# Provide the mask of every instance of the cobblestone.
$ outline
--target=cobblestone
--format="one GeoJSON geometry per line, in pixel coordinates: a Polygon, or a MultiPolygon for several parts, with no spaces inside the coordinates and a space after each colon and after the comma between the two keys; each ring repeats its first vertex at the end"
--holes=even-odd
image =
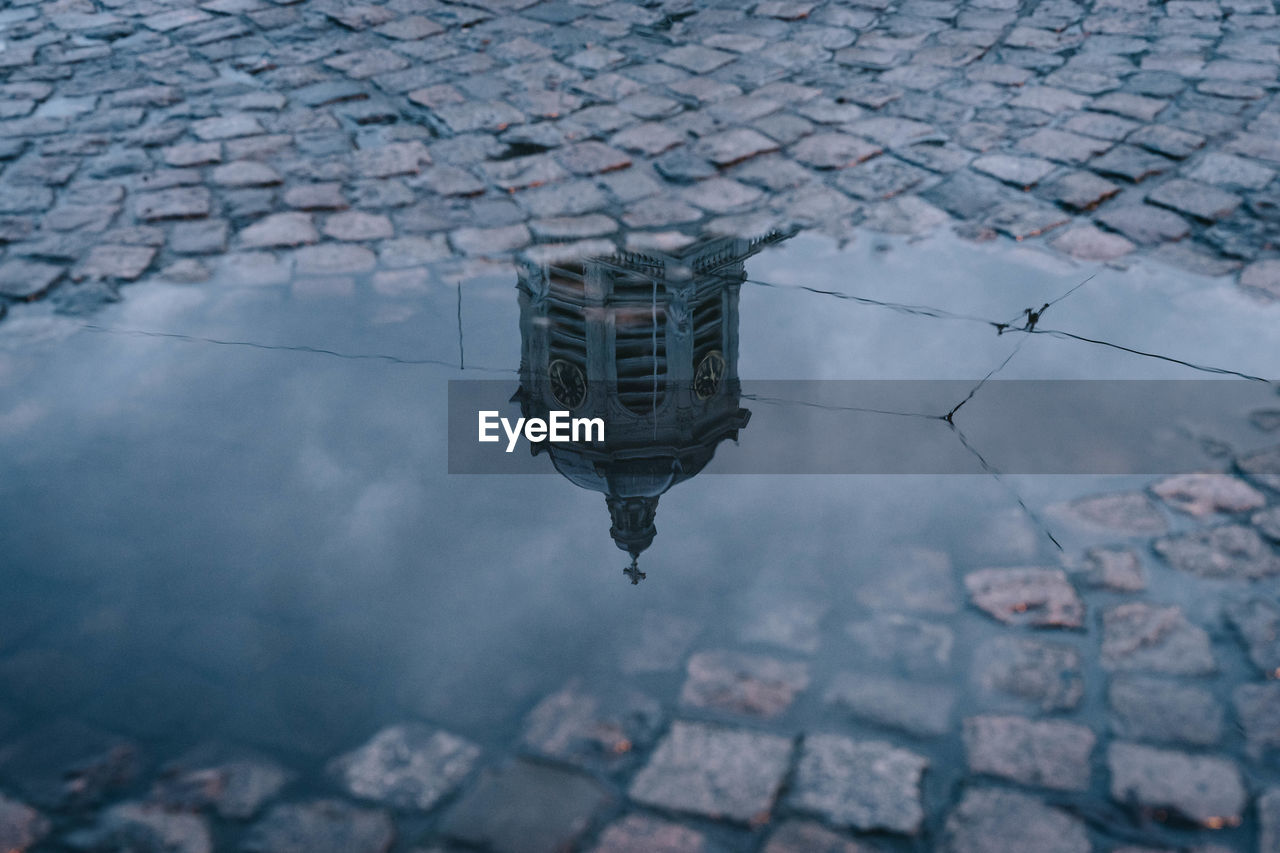
{"type": "Polygon", "coordinates": [[[1026,785],[1063,790],[1083,791],[1089,787],[1090,763],[1096,737],[1087,727],[1060,721],[1039,721],[1017,716],[988,715],[966,718],[963,727],[963,738],[970,772],[998,776],[1026,785]]]}
{"type": "Polygon", "coordinates": [[[488,772],[444,814],[442,830],[446,836],[499,853],[549,853],[572,848],[598,812],[609,803],[609,793],[592,778],[576,772],[525,761],[517,761],[500,769],[488,772]]]}
{"type": "Polygon", "coordinates": [[[989,703],[1005,697],[1010,701],[1000,703],[1016,708],[1036,709],[1045,712],[1067,710],[1077,707],[1084,697],[1084,682],[1081,659],[1077,650],[1070,646],[1011,636],[999,636],[986,642],[975,651],[973,679],[989,703]]]}
{"type": "Polygon", "coordinates": [[[872,848],[859,844],[848,838],[837,834],[817,823],[798,820],[788,820],[774,831],[762,849],[760,853],[810,853],[815,850],[824,853],[870,853],[872,848]]]}
{"type": "Polygon", "coordinates": [[[1109,609],[1103,615],[1102,664],[1107,669],[1157,672],[1178,675],[1200,675],[1214,672],[1216,665],[1208,635],[1203,629],[1188,622],[1179,607],[1134,602],[1109,609]]]}
{"type": "Polygon", "coordinates": [[[335,760],[329,769],[353,796],[382,803],[395,808],[429,810],[458,785],[471,770],[480,752],[476,746],[450,733],[413,724],[385,728],[362,747],[335,760]]]}
{"type": "Polygon", "coordinates": [[[777,717],[791,705],[796,695],[809,685],[808,667],[803,663],[784,661],[766,657],[732,652],[717,651],[694,654],[687,663],[688,677],[681,692],[681,702],[690,706],[764,718],[777,717]]]}
{"type": "Polygon", "coordinates": [[[521,743],[538,753],[558,760],[592,769],[616,769],[629,759],[634,750],[646,748],[653,743],[663,717],[660,704],[650,697],[631,689],[588,691],[576,679],[558,692],[547,697],[531,710],[525,720],[521,743]]]}
{"type": "Polygon", "coordinates": [[[950,731],[952,714],[955,704],[955,691],[947,686],[921,683],[895,678],[847,673],[837,673],[826,695],[827,702],[849,712],[855,718],[922,737],[940,736],[950,731]]]}
{"type": "Polygon", "coordinates": [[[791,740],[780,736],[689,722],[676,722],[658,746],[649,762],[633,780],[629,792],[632,799],[649,806],[744,823],[754,823],[768,818],[789,765],[792,748],[791,740]]]}
{"type": "Polygon", "coordinates": [[[643,815],[632,814],[612,824],[604,830],[595,847],[591,848],[594,853],[708,853],[710,848],[704,834],[688,827],[643,815]]]}
{"type": "Polygon", "coordinates": [[[1089,853],[1093,848],[1084,823],[1064,811],[1051,807],[1034,797],[1014,791],[978,788],[966,791],[961,801],[948,816],[945,823],[946,849],[952,853],[1020,853],[1033,850],[1043,853],[1089,853]]]}
{"type": "Polygon", "coordinates": [[[394,826],[389,816],[383,811],[357,808],[338,800],[317,800],[307,802],[278,805],[251,827],[242,848],[249,853],[360,853],[387,853],[394,840],[394,826]]]}
{"type": "Polygon", "coordinates": [[[1219,742],[1222,735],[1224,713],[1220,704],[1206,689],[1172,681],[1138,676],[1113,679],[1108,692],[1111,728],[1117,736],[1132,740],[1185,744],[1195,746],[1210,746],[1219,742]]]}
{"type": "Polygon", "coordinates": [[[1195,755],[1123,742],[1113,742],[1108,749],[1107,764],[1111,778],[1110,787],[1112,798],[1121,803],[1133,803],[1151,809],[1171,809],[1188,819],[1212,828],[1235,825],[1240,822],[1246,801],[1246,792],[1238,769],[1234,763],[1221,758],[1195,755]]]}
{"type": "Polygon", "coordinates": [[[1280,746],[1280,682],[1273,681],[1259,684],[1242,684],[1233,691],[1233,703],[1237,717],[1244,731],[1249,755],[1256,761],[1261,760],[1266,751],[1280,746]]]}
{"type": "Polygon", "coordinates": [[[1234,524],[1219,526],[1158,540],[1154,544],[1155,551],[1177,569],[1200,577],[1238,579],[1260,579],[1280,573],[1280,558],[1253,527],[1234,524]]]}
{"type": "Polygon", "coordinates": [[[49,833],[50,825],[47,819],[36,810],[22,803],[0,795],[0,848],[15,853],[23,853],[37,844],[49,833]]]}
{"type": "Polygon", "coordinates": [[[1016,569],[984,569],[970,573],[965,578],[965,585],[973,604],[996,619],[1004,623],[1048,627],[1079,627],[1083,624],[1084,606],[1063,571],[1054,569],[1022,568],[1016,569]]]}
{"type": "Polygon", "coordinates": [[[880,741],[856,741],[837,735],[815,734],[805,736],[788,801],[795,809],[819,815],[832,824],[864,830],[883,830],[910,835],[918,832],[923,819],[920,784],[928,762],[924,757],[880,741]]]}

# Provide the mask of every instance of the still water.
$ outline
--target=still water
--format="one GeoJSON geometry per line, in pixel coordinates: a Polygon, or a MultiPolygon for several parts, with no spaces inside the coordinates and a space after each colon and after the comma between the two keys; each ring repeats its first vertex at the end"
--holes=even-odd
{"type": "MultiPolygon", "coordinates": [[[[975,245],[947,236],[914,243],[872,236],[843,246],[803,233],[753,254],[737,300],[736,373],[754,423],[716,446],[712,461],[661,496],[653,539],[638,558],[645,582],[630,584],[602,494],[572,484],[539,455],[543,477],[448,473],[448,380],[498,380],[510,396],[521,385],[522,319],[516,267],[470,261],[366,278],[296,279],[275,269],[229,269],[206,285],[150,283],[127,288],[124,301],[87,316],[56,316],[48,306],[22,306],[0,325],[0,599],[0,736],[16,737],[64,715],[133,738],[153,766],[207,739],[244,744],[275,756],[298,773],[294,795],[328,791],[323,763],[398,720],[424,719],[478,742],[492,764],[514,751],[526,712],[570,680],[634,683],[660,699],[667,717],[733,719],[677,704],[688,650],[733,648],[810,661],[811,687],[766,727],[786,734],[818,729],[888,737],[927,754],[925,839],[934,839],[966,771],[958,734],[921,740],[851,716],[823,699],[839,671],[885,672],[892,664],[858,659],[845,626],[885,608],[874,594],[917,548],[945,554],[958,582],[952,589],[915,590],[940,597],[957,649],[945,679],[959,692],[955,720],[986,707],[970,687],[970,651],[1005,628],[967,605],[959,577],[983,566],[1072,565],[1088,545],[1136,542],[1151,579],[1142,600],[1180,603],[1193,621],[1216,627],[1216,590],[1158,563],[1142,538],[1073,521],[1060,505],[1080,496],[1145,487],[1152,476],[727,474],[753,453],[767,453],[771,404],[752,388],[773,380],[877,379],[978,380],[1002,365],[999,379],[1205,379],[1187,366],[1051,335],[997,335],[989,325],[939,314],[1011,320],[1088,282],[1048,310],[1042,323],[1099,340],[1260,376],[1280,376],[1280,305],[1259,303],[1225,282],[1140,264],[1124,269],[1076,265],[1007,243],[975,245]],[[797,602],[818,608],[815,642],[787,649],[749,630],[779,608],[797,602]],[[636,666],[672,623],[691,627],[673,665],[636,666]],[[938,310],[931,314],[876,306],[874,300],[938,310]]],[[[1180,425],[1206,470],[1226,469],[1214,446],[1248,451],[1270,442],[1241,412],[1188,412],[1180,425]]],[[[1053,633],[1085,654],[1085,701],[1065,717],[1106,733],[1106,700],[1096,652],[1098,594],[1082,630],[1053,633]]],[[[1216,629],[1222,671],[1205,683],[1223,695],[1248,674],[1238,643],[1216,629]]],[[[857,418],[833,413],[824,422],[830,442],[858,447],[857,418]]],[[[1177,841],[1209,839],[1252,850],[1253,820],[1226,836],[1187,829],[1177,841]]],[[[1098,771],[1080,810],[1104,809],[1106,790],[1098,771]]],[[[754,850],[749,832],[725,829],[724,844],[754,850]]],[[[1249,773],[1274,786],[1277,772],[1253,764],[1249,773]]],[[[1236,755],[1241,736],[1230,732],[1220,751],[1236,755]]],[[[1173,530],[1191,521],[1162,507],[1173,530]]]]}

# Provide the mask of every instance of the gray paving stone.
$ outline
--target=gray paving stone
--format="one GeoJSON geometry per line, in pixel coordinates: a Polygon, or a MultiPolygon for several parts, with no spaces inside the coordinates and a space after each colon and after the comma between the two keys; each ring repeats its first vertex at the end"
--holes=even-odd
{"type": "Polygon", "coordinates": [[[1009,624],[1027,625],[1043,627],[1082,627],[1085,608],[1063,571],[1056,569],[1028,568],[992,569],[974,571],[965,576],[965,587],[973,604],[999,621],[1009,624]]]}
{"type": "Polygon", "coordinates": [[[634,642],[627,646],[620,661],[622,671],[629,674],[675,671],[680,668],[686,654],[693,644],[700,631],[700,624],[689,618],[660,611],[646,611],[643,616],[634,642]]]}
{"type": "Polygon", "coordinates": [[[210,742],[192,750],[162,768],[162,777],[154,786],[149,800],[171,810],[184,811],[212,811],[225,819],[246,820],[258,814],[292,778],[292,774],[282,766],[270,759],[249,751],[210,742]]]}
{"type": "Polygon", "coordinates": [[[0,264],[0,298],[19,300],[33,300],[42,297],[62,277],[64,270],[59,266],[16,258],[11,258],[0,264]]]}
{"type": "Polygon", "coordinates": [[[198,120],[191,125],[192,132],[203,141],[219,140],[253,135],[263,133],[263,127],[254,116],[244,113],[234,113],[198,120]]]}
{"type": "Polygon", "coordinates": [[[471,771],[480,753],[479,748],[465,739],[444,731],[410,723],[393,726],[382,730],[363,746],[334,760],[328,769],[351,795],[399,809],[429,810],[458,786],[471,771]]]}
{"type": "Polygon", "coordinates": [[[1224,713],[1221,705],[1210,690],[1173,681],[1139,676],[1125,676],[1113,679],[1108,690],[1109,719],[1112,733],[1118,737],[1131,740],[1204,746],[1217,744],[1222,736],[1224,713]]]}
{"type": "Polygon", "coordinates": [[[47,818],[26,804],[0,795],[0,848],[13,853],[24,853],[40,842],[50,831],[51,825],[47,818]]]}
{"type": "Polygon", "coordinates": [[[1251,264],[1242,271],[1240,277],[1240,284],[1245,290],[1269,300],[1280,299],[1280,261],[1267,259],[1255,262],[1251,264]]]}
{"type": "Polygon", "coordinates": [[[167,166],[184,167],[200,166],[218,163],[222,161],[221,143],[216,141],[204,143],[185,143],[169,147],[163,150],[162,155],[167,166]]]}
{"type": "Polygon", "coordinates": [[[1232,695],[1235,713],[1244,731],[1248,755],[1255,761],[1260,761],[1268,750],[1280,747],[1280,682],[1273,681],[1264,683],[1243,684],[1236,687],[1232,695]]]}
{"type": "Polygon", "coordinates": [[[525,718],[521,741],[524,746],[546,757],[595,770],[613,770],[623,765],[636,750],[647,749],[653,742],[663,718],[661,706],[656,700],[635,690],[623,688],[596,690],[587,689],[580,680],[574,679],[562,689],[540,701],[525,718]]]}
{"type": "Polygon", "coordinates": [[[181,187],[144,193],[134,196],[134,215],[143,222],[154,222],[167,220],[200,218],[208,215],[212,207],[212,199],[208,190],[203,187],[181,187]]]}
{"type": "Polygon", "coordinates": [[[125,802],[111,806],[102,813],[93,827],[71,833],[68,842],[75,850],[113,850],[126,849],[171,851],[175,853],[212,853],[213,847],[212,835],[206,820],[200,815],[170,811],[156,804],[136,802],[125,802]]]}
{"type": "Polygon", "coordinates": [[[1179,178],[1175,178],[1158,186],[1147,195],[1148,200],[1155,204],[1172,209],[1204,221],[1212,221],[1229,216],[1240,204],[1241,198],[1237,195],[1223,191],[1211,186],[1179,178]]]}
{"type": "Polygon", "coordinates": [[[945,848],[949,853],[1021,853],[1033,850],[1043,853],[1090,853],[1093,849],[1085,824],[1080,820],[1064,811],[1049,806],[1034,797],[1010,790],[970,788],[948,816],[944,826],[945,848]]]}
{"type": "Polygon", "coordinates": [[[1235,467],[1251,481],[1274,491],[1280,491],[1280,445],[1238,456],[1235,461],[1235,467]]]}
{"type": "Polygon", "coordinates": [[[929,173],[895,158],[879,157],[842,171],[836,178],[836,186],[853,197],[865,200],[882,200],[892,198],[910,190],[930,177],[929,173]]]}
{"type": "Polygon", "coordinates": [[[1136,246],[1124,237],[1103,231],[1091,225],[1081,225],[1070,228],[1052,240],[1051,245],[1056,249],[1064,253],[1083,260],[1098,261],[1111,261],[1133,252],[1136,246]]]}
{"type": "Polygon", "coordinates": [[[1102,663],[1104,668],[1113,671],[1142,671],[1181,675],[1205,675],[1217,670],[1208,634],[1201,628],[1190,623],[1177,606],[1161,606],[1136,602],[1116,606],[1103,613],[1102,663]]]}
{"type": "Polygon", "coordinates": [[[367,50],[345,53],[324,60],[324,65],[342,72],[355,79],[360,80],[404,69],[411,64],[405,57],[391,50],[380,48],[375,48],[367,50]]]}
{"type": "Polygon", "coordinates": [[[585,180],[575,180],[562,182],[549,186],[524,190],[514,196],[517,203],[531,214],[539,216],[573,216],[600,210],[608,206],[609,200],[593,181],[585,180]]]}
{"type": "Polygon", "coordinates": [[[813,853],[817,850],[821,853],[871,853],[873,848],[857,843],[852,839],[834,832],[818,823],[794,819],[789,819],[772,832],[760,853],[813,853]]]}
{"type": "Polygon", "coordinates": [[[843,169],[862,162],[881,153],[880,147],[858,137],[841,133],[819,133],[806,137],[789,148],[790,155],[800,162],[811,167],[821,169],[843,169]]]}
{"type": "Polygon", "coordinates": [[[399,175],[417,174],[426,165],[431,163],[431,157],[425,145],[419,141],[391,143],[377,147],[355,151],[353,164],[360,175],[371,178],[384,178],[399,175]]]}
{"type": "Polygon", "coordinates": [[[1171,809],[1187,819],[1212,828],[1236,825],[1241,821],[1247,797],[1239,771],[1234,763],[1223,758],[1195,755],[1123,742],[1113,742],[1108,748],[1107,763],[1111,778],[1110,789],[1112,798],[1121,803],[1132,803],[1151,809],[1171,809]]]}
{"type": "Polygon", "coordinates": [[[632,162],[628,155],[601,142],[587,141],[570,146],[557,152],[556,159],[572,173],[582,175],[591,175],[627,168],[632,162]]]}
{"type": "Polygon", "coordinates": [[[243,160],[218,166],[211,172],[211,181],[215,184],[228,187],[258,187],[275,185],[283,182],[280,174],[273,168],[263,163],[253,161],[243,160]]]}
{"type": "Polygon", "coordinates": [[[1259,853],[1266,853],[1280,848],[1280,788],[1273,787],[1268,789],[1258,798],[1259,829],[1259,853]]]}
{"type": "Polygon", "coordinates": [[[306,211],[320,211],[341,210],[348,207],[348,202],[343,192],[341,183],[335,182],[304,184],[291,187],[285,191],[283,198],[285,205],[306,211]]]}
{"type": "Polygon", "coordinates": [[[630,814],[605,828],[595,846],[591,848],[592,853],[710,853],[711,847],[704,833],[687,826],[640,814],[630,814]]]}
{"type": "Polygon", "coordinates": [[[1177,569],[1200,577],[1234,579],[1260,579],[1280,574],[1280,558],[1253,527],[1237,524],[1228,524],[1157,540],[1153,546],[1155,551],[1177,569]]]}
{"type": "Polygon", "coordinates": [[[1169,105],[1166,100],[1123,92],[1114,92],[1099,97],[1090,103],[1090,108],[1096,111],[1107,113],[1113,113],[1145,122],[1152,122],[1169,105]]]}
{"type": "Polygon", "coordinates": [[[778,143],[755,131],[747,128],[737,128],[702,138],[694,147],[695,153],[719,166],[727,166],[766,153],[778,150],[778,143]]]}
{"type": "Polygon", "coordinates": [[[100,244],[92,247],[83,261],[75,267],[71,275],[75,280],[99,279],[134,281],[149,267],[156,254],[156,249],[146,246],[129,246],[106,244],[100,244]]]}
{"type": "Polygon", "coordinates": [[[924,757],[879,741],[857,741],[835,734],[805,735],[787,803],[797,810],[818,815],[831,824],[863,830],[880,830],[909,835],[919,832],[923,819],[921,780],[929,761],[924,757]]]}
{"type": "Polygon", "coordinates": [[[765,644],[801,654],[812,654],[818,650],[821,642],[821,623],[831,607],[828,603],[809,599],[769,595],[767,599],[755,601],[747,608],[738,633],[741,642],[765,644]]]}
{"type": "Polygon", "coordinates": [[[841,672],[834,677],[825,696],[825,701],[861,720],[914,735],[926,737],[946,734],[951,729],[951,717],[956,701],[955,692],[949,687],[880,676],[841,672]]]}
{"type": "Polygon", "coordinates": [[[445,104],[435,107],[433,111],[440,121],[454,133],[468,133],[478,131],[501,131],[512,125],[524,123],[525,114],[501,100],[475,103],[445,104]]]}
{"type": "Polygon", "coordinates": [[[1022,637],[1000,636],[987,641],[975,651],[973,680],[989,702],[1005,697],[1017,703],[1009,707],[1034,708],[1046,712],[1068,710],[1078,706],[1084,696],[1084,682],[1080,654],[1073,647],[1056,643],[1047,643],[1022,637]]]}
{"type": "Polygon", "coordinates": [[[280,805],[273,808],[249,830],[241,848],[248,853],[386,853],[391,847],[395,834],[393,823],[385,812],[358,808],[337,800],[315,800],[306,802],[280,805]]]}
{"type": "Polygon", "coordinates": [[[1224,474],[1208,473],[1193,473],[1166,478],[1152,486],[1152,492],[1173,508],[1196,517],[1205,517],[1215,513],[1239,513],[1259,509],[1266,504],[1266,496],[1239,478],[1224,474]]]}
{"type": "Polygon", "coordinates": [[[1157,124],[1143,127],[1135,131],[1126,138],[1127,142],[1166,156],[1178,159],[1188,157],[1204,145],[1206,140],[1203,136],[1175,128],[1157,124]]]}
{"type": "Polygon", "coordinates": [[[272,213],[240,231],[238,237],[240,244],[247,248],[282,248],[310,244],[318,242],[319,235],[312,221],[311,216],[305,213],[272,213]]]}
{"type": "Polygon", "coordinates": [[[1119,141],[1131,136],[1142,126],[1137,122],[1117,116],[1086,111],[1073,116],[1063,124],[1063,129],[1070,132],[1105,140],[1119,141]]]}
{"type": "Polygon", "coordinates": [[[548,853],[571,848],[588,827],[592,819],[611,800],[607,791],[593,779],[580,773],[524,761],[517,761],[497,770],[489,771],[445,813],[441,829],[446,836],[501,853],[548,853]]]}
{"type": "Polygon", "coordinates": [[[1091,169],[1103,175],[1123,178],[1134,183],[1138,183],[1150,177],[1176,169],[1176,162],[1169,159],[1133,146],[1119,145],[1088,163],[1091,169]]]}
{"type": "Polygon", "coordinates": [[[1067,508],[1070,514],[1086,522],[1106,529],[1135,534],[1163,533],[1167,526],[1165,520],[1148,496],[1141,492],[1126,492],[1113,494],[1088,497],[1072,501],[1067,508]]]}
{"type": "Polygon", "coordinates": [[[1023,240],[1041,235],[1066,223],[1069,219],[1053,206],[1028,199],[1018,198],[1000,203],[986,213],[982,220],[984,226],[1018,240],[1023,240]]]}
{"type": "Polygon", "coordinates": [[[1042,192],[1045,196],[1074,211],[1086,211],[1091,210],[1103,202],[1120,192],[1119,186],[1086,171],[1077,171],[1069,173],[1042,186],[1042,192]]]}
{"type": "Polygon", "coordinates": [[[659,58],[661,61],[684,69],[697,74],[706,74],[730,62],[735,58],[733,54],[718,50],[697,45],[683,45],[663,53],[659,58]]]}
{"type": "Polygon", "coordinates": [[[897,614],[876,614],[868,619],[852,622],[846,626],[846,633],[857,648],[857,660],[879,663],[916,675],[941,674],[949,671],[954,645],[954,633],[945,625],[897,614]]]}
{"type": "Polygon", "coordinates": [[[1146,573],[1139,555],[1134,549],[1119,547],[1095,547],[1086,551],[1083,565],[1077,576],[1088,585],[1117,592],[1136,592],[1145,589],[1147,585],[1146,573]]]}
{"type": "Polygon", "coordinates": [[[339,243],[326,242],[320,244],[300,247],[294,252],[295,270],[300,275],[312,276],[349,275],[367,273],[373,270],[376,265],[376,257],[372,251],[362,246],[339,243]]]}
{"type": "Polygon", "coordinates": [[[1182,239],[1190,233],[1190,227],[1186,221],[1173,212],[1143,204],[1123,204],[1118,206],[1109,206],[1101,210],[1095,217],[1097,221],[1139,244],[1153,244],[1182,239]]]}
{"type": "Polygon", "coordinates": [[[628,793],[636,802],[653,807],[742,823],[750,823],[767,819],[790,763],[792,744],[789,738],[742,729],[732,729],[698,723],[676,722],[655,750],[648,763],[635,777],[628,793]]]}
{"type": "Polygon", "coordinates": [[[386,216],[358,211],[346,211],[329,215],[323,223],[322,232],[330,238],[346,241],[362,241],[391,238],[395,232],[391,222],[386,216]]]}
{"type": "Polygon", "coordinates": [[[1203,183],[1248,190],[1262,189],[1274,179],[1276,172],[1254,161],[1234,155],[1217,152],[1208,152],[1183,174],[1189,178],[1203,183]]]}
{"type": "Polygon", "coordinates": [[[454,248],[460,252],[471,255],[487,255],[499,254],[524,247],[530,242],[531,236],[527,227],[521,224],[491,228],[460,228],[451,233],[449,239],[454,248]]]}
{"type": "Polygon", "coordinates": [[[1043,128],[1019,141],[1018,147],[1041,158],[1065,163],[1082,164],[1112,148],[1111,142],[1056,129],[1043,128]]]}
{"type": "Polygon", "coordinates": [[[764,718],[775,717],[783,713],[809,684],[808,666],[802,662],[789,662],[762,656],[723,651],[698,653],[691,657],[687,666],[688,676],[680,695],[681,703],[695,707],[764,718]]]}
{"type": "Polygon", "coordinates": [[[965,718],[962,731],[969,772],[1004,778],[1024,785],[1071,791],[1083,791],[1089,788],[1091,757],[1097,738],[1088,727],[1062,721],[1036,720],[1010,715],[983,715],[965,718]]]}

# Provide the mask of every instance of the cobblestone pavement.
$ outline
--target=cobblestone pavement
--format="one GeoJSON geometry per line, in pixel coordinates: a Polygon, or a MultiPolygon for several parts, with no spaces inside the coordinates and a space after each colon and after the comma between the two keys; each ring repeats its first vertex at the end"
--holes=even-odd
{"type": "MultiPolygon", "coordinates": [[[[51,297],[73,312],[114,297],[115,285],[155,275],[178,281],[280,273],[333,283],[377,269],[386,277],[455,257],[602,251],[616,241],[670,243],[697,229],[756,233],[779,221],[849,238],[860,227],[910,234],[953,226],[969,237],[1041,240],[1076,258],[1116,261],[1139,251],[1200,272],[1237,275],[1242,288],[1280,298],[1277,248],[1280,15],[1263,0],[1072,3],[769,0],[745,5],[393,0],[385,4],[266,0],[17,2],[0,8],[0,296],[14,302],[51,297]]],[[[911,549],[838,620],[818,596],[767,602],[732,644],[703,644],[696,624],[658,612],[613,686],[577,680],[539,700],[501,753],[420,721],[385,727],[314,774],[238,749],[202,749],[141,772],[136,744],[78,723],[56,722],[17,737],[0,712],[0,849],[330,851],[766,851],[933,849],[960,851],[1280,851],[1280,596],[1280,448],[1235,460],[1231,474],[1185,476],[1060,508],[1063,517],[1116,540],[1052,566],[957,569],[943,552],[911,549]],[[958,640],[962,619],[982,619],[991,635],[973,649],[958,640]],[[818,652],[846,661],[834,674],[818,664],[818,652]],[[1151,579],[1178,579],[1176,601],[1151,579]],[[826,723],[797,726],[802,706],[826,723]]]]}
{"type": "Polygon", "coordinates": [[[39,850],[42,839],[72,850],[190,853],[232,848],[252,853],[430,851],[705,853],[904,850],[1168,853],[1175,851],[1273,853],[1280,848],[1280,561],[1279,446],[1235,459],[1233,473],[1178,475],[1144,489],[1087,497],[1051,508],[1058,523],[1098,531],[1114,543],[1064,557],[1060,565],[961,570],[941,551],[909,546],[858,587],[857,604],[834,603],[795,584],[742,613],[726,636],[710,639],[695,619],[655,610],[610,673],[577,677],[518,711],[512,739],[488,746],[422,721],[396,722],[306,772],[263,754],[219,745],[143,760],[137,744],[77,722],[53,721],[0,742],[0,849],[39,850]]]}
{"type": "Polygon", "coordinates": [[[625,226],[632,242],[660,239],[633,232],[705,229],[759,233],[764,220],[819,228],[844,238],[858,225],[911,234],[953,223],[969,236],[1042,239],[1076,258],[1115,260],[1139,249],[1200,272],[1238,274],[1241,286],[1266,297],[1279,295],[1276,71],[1280,56],[1280,19],[1271,0],[1098,1],[766,0],[754,4],[585,2],[391,0],[385,3],[251,0],[14,0],[0,11],[0,298],[31,301],[69,282],[93,282],[74,301],[156,272],[183,282],[209,277],[218,256],[290,251],[300,274],[345,274],[381,263],[402,268],[452,255],[487,254],[582,241],[597,249],[625,226]]]}

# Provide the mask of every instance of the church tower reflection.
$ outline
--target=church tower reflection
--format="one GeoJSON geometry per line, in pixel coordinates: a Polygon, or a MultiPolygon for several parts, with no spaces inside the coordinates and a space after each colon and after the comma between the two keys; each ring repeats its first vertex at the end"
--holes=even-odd
{"type": "Polygon", "coordinates": [[[747,258],[791,235],[777,232],[753,239],[726,237],[704,240],[672,252],[629,252],[545,266],[523,265],[518,282],[522,347],[518,400],[524,418],[546,418],[551,410],[569,410],[574,417],[601,418],[605,424],[605,442],[533,444],[534,453],[547,452],[557,471],[578,486],[605,494],[614,543],[633,558],[624,572],[634,585],[644,578],[637,559],[655,538],[659,497],[675,485],[696,475],[710,462],[720,441],[736,438],[751,416],[741,405],[738,373],[738,306],[747,258]]]}

